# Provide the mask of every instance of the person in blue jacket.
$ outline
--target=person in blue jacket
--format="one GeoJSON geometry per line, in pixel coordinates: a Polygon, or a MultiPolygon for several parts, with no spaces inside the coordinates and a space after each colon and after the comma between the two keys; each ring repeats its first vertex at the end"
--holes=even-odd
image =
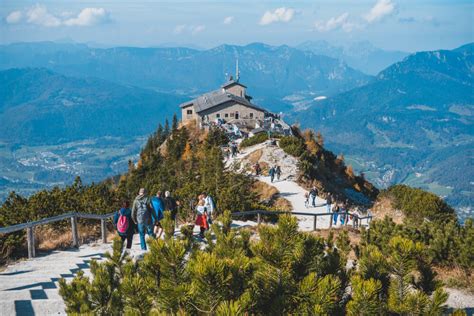
{"type": "Polygon", "coordinates": [[[163,232],[163,229],[160,223],[161,219],[165,218],[164,217],[164,213],[165,207],[164,202],[161,196],[162,195],[161,191],[158,191],[156,195],[156,196],[151,199],[152,208],[153,208],[152,218],[154,229],[154,233],[156,236],[156,238],[160,238],[163,232]]]}
{"type": "Polygon", "coordinates": [[[121,238],[122,242],[122,248],[126,239],[126,249],[131,249],[134,232],[135,229],[133,220],[132,219],[131,211],[129,207],[129,202],[125,200],[122,204],[122,208],[115,213],[114,218],[114,223],[117,230],[118,234],[121,238]]]}

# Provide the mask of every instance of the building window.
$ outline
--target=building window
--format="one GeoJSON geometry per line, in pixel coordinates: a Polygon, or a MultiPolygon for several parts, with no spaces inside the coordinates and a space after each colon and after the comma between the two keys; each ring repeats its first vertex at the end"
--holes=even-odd
{"type": "Polygon", "coordinates": [[[252,119],[254,115],[252,114],[254,113],[250,113],[250,118],[252,119]]]}
{"type": "Polygon", "coordinates": [[[238,119],[239,119],[239,114],[237,110],[235,113],[235,118],[238,119]]]}
{"type": "Polygon", "coordinates": [[[225,118],[228,118],[229,115],[227,114],[229,113],[225,113],[225,118]]]}
{"type": "Polygon", "coordinates": [[[188,110],[187,111],[187,115],[192,115],[193,113],[192,109],[188,110]]]}
{"type": "Polygon", "coordinates": [[[217,113],[216,116],[216,118],[220,118],[220,113],[217,113]]]}
{"type": "Polygon", "coordinates": [[[230,117],[234,117],[235,113],[233,112],[231,112],[230,115],[230,117]]]}

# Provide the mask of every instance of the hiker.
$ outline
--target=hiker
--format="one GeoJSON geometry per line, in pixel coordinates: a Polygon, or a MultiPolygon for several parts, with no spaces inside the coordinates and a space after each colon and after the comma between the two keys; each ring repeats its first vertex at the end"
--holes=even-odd
{"type": "Polygon", "coordinates": [[[135,224],[137,224],[138,230],[140,237],[141,250],[147,250],[147,247],[145,237],[146,234],[154,238],[152,223],[151,218],[151,207],[149,198],[146,195],[146,191],[144,188],[140,188],[139,193],[135,199],[133,203],[132,210],[132,218],[135,224]]]}
{"type": "Polygon", "coordinates": [[[361,216],[361,212],[360,212],[358,207],[355,207],[354,211],[351,214],[351,218],[353,221],[355,229],[359,227],[359,217],[361,216]]]}
{"type": "Polygon", "coordinates": [[[153,212],[152,217],[154,233],[156,236],[156,238],[160,238],[163,232],[163,229],[160,222],[164,217],[164,208],[165,210],[164,202],[161,196],[162,196],[162,191],[157,191],[156,196],[151,199],[151,204],[153,208],[153,212]]]}
{"type": "Polygon", "coordinates": [[[256,176],[259,176],[261,172],[261,168],[259,163],[257,162],[254,166],[254,168],[256,176]]]}
{"type": "Polygon", "coordinates": [[[332,199],[331,193],[328,193],[326,197],[326,203],[327,209],[327,213],[331,213],[332,199]]]}
{"type": "Polygon", "coordinates": [[[179,204],[171,195],[170,191],[166,191],[165,194],[164,202],[165,210],[166,211],[170,212],[172,220],[175,221],[175,225],[176,225],[176,221],[177,209],[179,204]]]}
{"type": "Polygon", "coordinates": [[[233,143],[232,141],[231,146],[231,155],[232,157],[236,157],[237,153],[237,146],[234,141],[233,143]]]}
{"type": "MultiPolygon", "coordinates": [[[[133,237],[135,228],[132,220],[131,211],[129,207],[129,201],[124,201],[120,210],[117,211],[114,216],[114,223],[122,242],[122,248],[124,247],[124,243],[126,239],[126,249],[131,249],[132,245],[133,237]]],[[[125,248],[124,251],[125,253],[125,248]]]]}
{"type": "Polygon", "coordinates": [[[339,206],[336,202],[333,206],[332,210],[333,214],[333,224],[335,225],[337,224],[338,214],[340,210],[339,206]]]}
{"type": "Polygon", "coordinates": [[[305,192],[304,197],[305,197],[305,201],[304,203],[306,208],[310,207],[309,206],[309,198],[310,196],[308,192],[305,192]]]}
{"type": "Polygon", "coordinates": [[[269,171],[269,175],[271,179],[271,183],[275,182],[274,181],[275,173],[275,168],[273,167],[271,167],[269,171]]]}
{"type": "Polygon", "coordinates": [[[226,160],[229,160],[230,158],[230,149],[228,148],[226,148],[224,152],[224,156],[226,160]]]}
{"type": "Polygon", "coordinates": [[[211,196],[204,192],[202,194],[204,200],[207,213],[207,219],[208,225],[209,227],[212,223],[212,216],[214,212],[215,208],[215,204],[211,196]]]}
{"type": "Polygon", "coordinates": [[[207,210],[205,206],[205,201],[202,197],[201,194],[199,200],[197,207],[196,205],[196,215],[197,213],[195,224],[196,225],[200,226],[200,231],[199,235],[201,238],[205,238],[204,233],[209,227],[209,225],[207,219],[207,210]]]}
{"type": "Polygon", "coordinates": [[[277,178],[278,182],[280,179],[281,173],[281,169],[279,165],[277,165],[275,171],[277,178]]]}
{"type": "Polygon", "coordinates": [[[341,225],[345,225],[344,224],[347,220],[347,213],[346,215],[347,209],[345,203],[342,203],[340,209],[340,221],[341,225]]]}
{"type": "Polygon", "coordinates": [[[318,194],[318,192],[316,186],[313,186],[309,193],[311,197],[312,201],[312,206],[315,207],[316,207],[315,200],[316,202],[316,198],[318,194]]]}

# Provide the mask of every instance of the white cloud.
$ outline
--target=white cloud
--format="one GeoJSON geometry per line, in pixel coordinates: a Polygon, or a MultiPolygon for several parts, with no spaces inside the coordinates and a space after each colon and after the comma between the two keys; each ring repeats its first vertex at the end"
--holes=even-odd
{"type": "Polygon", "coordinates": [[[314,25],[315,29],[320,32],[326,32],[334,30],[341,29],[346,32],[350,32],[355,29],[360,27],[359,25],[351,22],[349,22],[349,13],[346,12],[337,17],[333,17],[326,21],[316,21],[314,25]]]}
{"type": "Polygon", "coordinates": [[[108,22],[110,19],[109,13],[103,8],[84,8],[78,15],[77,17],[71,18],[64,21],[64,25],[71,26],[89,26],[96,25],[108,22]]]}
{"type": "Polygon", "coordinates": [[[260,25],[267,25],[276,22],[284,22],[286,23],[292,20],[293,16],[294,16],[295,10],[291,8],[282,7],[276,9],[272,12],[273,11],[266,11],[260,20],[260,25]]]}
{"type": "Polygon", "coordinates": [[[205,26],[203,25],[192,25],[180,24],[182,25],[177,25],[174,30],[174,33],[177,34],[181,34],[186,32],[191,34],[194,35],[201,32],[205,30],[205,26]]]}
{"type": "Polygon", "coordinates": [[[6,21],[8,24],[12,24],[19,23],[22,19],[23,17],[23,13],[20,11],[13,11],[6,17],[6,21]]]}
{"type": "Polygon", "coordinates": [[[196,34],[201,32],[205,30],[205,26],[203,25],[198,25],[196,26],[191,26],[190,31],[191,29],[191,34],[195,35],[196,34]]]}
{"type": "Polygon", "coordinates": [[[371,8],[370,12],[365,15],[364,17],[367,22],[370,23],[376,22],[381,20],[387,16],[388,16],[394,13],[395,9],[395,4],[390,0],[378,0],[376,4],[371,8]]]}
{"type": "Polygon", "coordinates": [[[28,23],[34,24],[47,27],[56,27],[61,25],[61,20],[52,14],[48,12],[47,8],[44,6],[38,4],[27,10],[26,14],[28,23]]]}
{"type": "Polygon", "coordinates": [[[7,23],[18,23],[24,20],[27,23],[48,27],[71,26],[91,26],[107,22],[111,19],[109,13],[103,8],[84,8],[76,15],[70,12],[64,12],[56,15],[49,12],[46,6],[37,4],[23,11],[14,11],[9,14],[6,19],[7,23]]]}
{"type": "Polygon", "coordinates": [[[225,18],[223,22],[224,24],[228,25],[232,23],[234,19],[234,16],[229,16],[225,18]]]}
{"type": "Polygon", "coordinates": [[[175,35],[176,34],[180,34],[185,30],[186,26],[185,24],[180,24],[182,25],[177,25],[174,30],[175,35]]]}

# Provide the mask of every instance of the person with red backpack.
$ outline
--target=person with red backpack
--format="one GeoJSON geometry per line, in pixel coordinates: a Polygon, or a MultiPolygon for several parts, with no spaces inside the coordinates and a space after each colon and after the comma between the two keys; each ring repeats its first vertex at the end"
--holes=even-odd
{"type": "Polygon", "coordinates": [[[116,227],[118,234],[121,238],[122,242],[122,248],[126,239],[127,242],[126,249],[131,249],[134,232],[135,228],[134,227],[134,223],[131,216],[131,211],[129,207],[129,202],[125,200],[122,204],[122,208],[115,213],[114,218],[114,223],[116,227]]]}

